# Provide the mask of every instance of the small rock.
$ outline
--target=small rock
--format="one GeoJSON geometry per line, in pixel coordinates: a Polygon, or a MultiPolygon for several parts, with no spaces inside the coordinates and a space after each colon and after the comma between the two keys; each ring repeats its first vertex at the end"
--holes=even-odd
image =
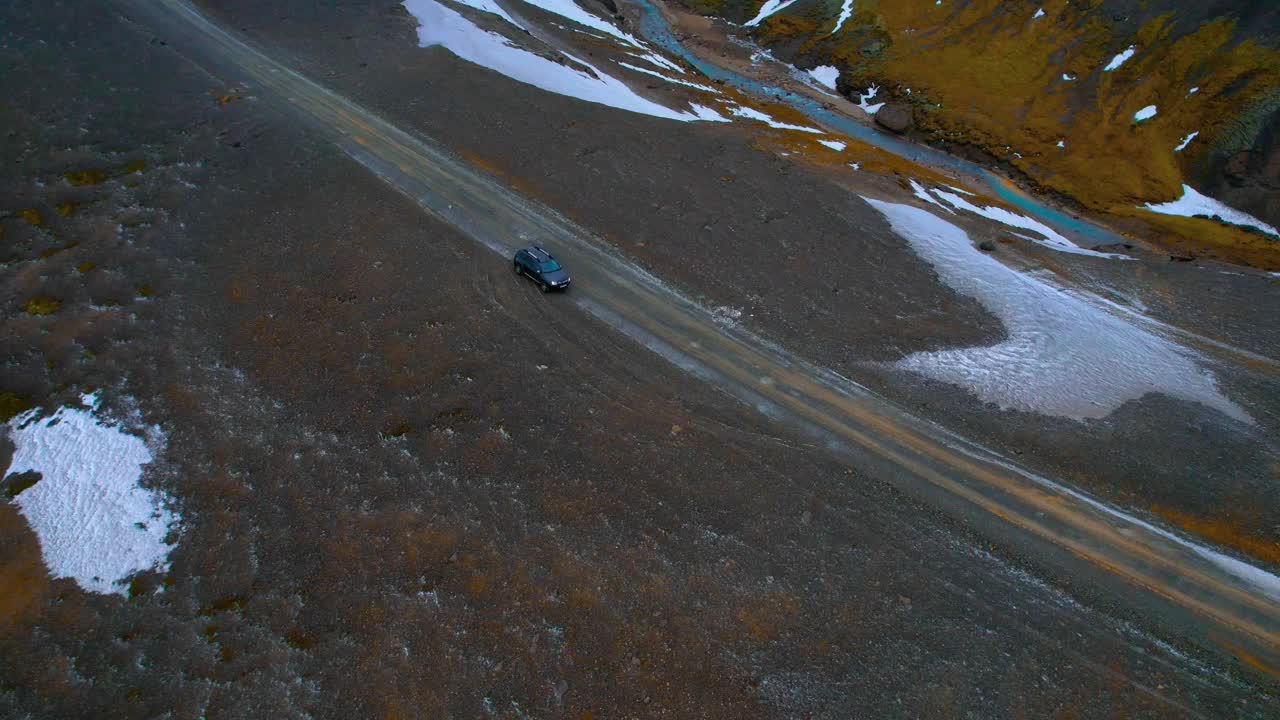
{"type": "Polygon", "coordinates": [[[1170,261],[1177,262],[1191,262],[1195,260],[1195,256],[1177,255],[1169,255],[1170,261]]]}
{"type": "Polygon", "coordinates": [[[1092,247],[1095,252],[1120,253],[1134,249],[1133,245],[1128,243],[1118,242],[1116,243],[1103,244],[1092,247]]]}
{"type": "Polygon", "coordinates": [[[996,251],[996,247],[995,243],[989,240],[983,240],[978,246],[980,250],[987,252],[992,252],[996,251]]]}

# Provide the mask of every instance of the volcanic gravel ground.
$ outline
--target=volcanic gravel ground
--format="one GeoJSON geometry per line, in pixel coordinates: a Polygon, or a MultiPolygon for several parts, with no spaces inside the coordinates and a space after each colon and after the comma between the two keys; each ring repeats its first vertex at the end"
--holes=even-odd
{"type": "MultiPolygon", "coordinates": [[[[1148,634],[1141,619],[1027,575],[1012,548],[988,548],[961,528],[679,372],[569,305],[511,276],[508,264],[441,225],[246,88],[209,76],[104,4],[14,2],[3,10],[3,177],[3,390],[49,408],[96,387],[126,427],[159,423],[169,440],[143,481],[170,494],[183,520],[169,573],[136,576],[127,597],[92,594],[42,573],[37,540],[12,505],[0,504],[0,714],[9,717],[173,717],[558,716],[712,717],[1264,715],[1270,689],[1178,653],[1148,634]],[[27,313],[28,299],[56,298],[51,314],[27,313]]],[[[522,127],[589,126],[566,135],[609,148],[627,146],[637,124],[665,133],[671,128],[611,112],[608,126],[589,121],[596,116],[439,59],[414,66],[471,93],[436,92],[436,103],[483,102],[499,86],[507,103],[548,114],[522,127]]],[[[952,316],[969,342],[986,335],[974,304],[953,297],[952,316]]],[[[636,253],[661,268],[679,239],[656,222],[634,225],[671,246],[636,253]]],[[[315,10],[279,27],[328,37],[329,11],[315,10]]],[[[891,272],[929,276],[879,230],[891,272]]],[[[563,143],[563,162],[611,175],[563,143]]],[[[371,18],[409,31],[404,19],[379,4],[371,18]]],[[[687,252],[692,273],[710,261],[703,252],[687,252]]],[[[618,192],[610,207],[643,204],[618,192]]],[[[753,151],[731,144],[745,169],[753,151]]],[[[705,144],[711,131],[680,129],[705,144]]]]}

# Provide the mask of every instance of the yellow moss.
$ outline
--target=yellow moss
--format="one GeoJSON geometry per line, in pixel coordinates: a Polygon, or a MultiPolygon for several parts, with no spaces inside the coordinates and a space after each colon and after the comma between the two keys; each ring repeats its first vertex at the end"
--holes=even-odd
{"type": "Polygon", "coordinates": [[[44,227],[44,222],[41,213],[36,208],[27,208],[17,212],[17,217],[32,226],[37,227],[44,227]]]}
{"type": "Polygon", "coordinates": [[[775,38],[793,38],[806,37],[815,33],[818,29],[820,24],[817,20],[807,17],[797,17],[785,14],[776,14],[763,21],[761,25],[769,36],[775,38]]]}
{"type": "Polygon", "coordinates": [[[99,169],[92,169],[88,170],[67,172],[64,176],[69,183],[74,186],[87,186],[100,184],[108,178],[107,172],[99,169]]]}
{"type": "Polygon", "coordinates": [[[1176,253],[1215,259],[1250,266],[1269,271],[1280,271],[1280,242],[1274,238],[1208,219],[1157,214],[1134,207],[1119,206],[1110,209],[1113,214],[1138,219],[1154,229],[1142,237],[1160,247],[1176,253]]]}
{"type": "Polygon", "coordinates": [[[77,271],[83,274],[86,274],[94,269],[96,266],[93,262],[85,261],[76,266],[77,271]]]}
{"type": "Polygon", "coordinates": [[[6,422],[15,416],[30,409],[32,405],[30,401],[11,392],[0,392],[0,422],[6,422]]]}
{"type": "Polygon", "coordinates": [[[60,301],[51,297],[43,296],[29,299],[23,304],[24,309],[28,314],[35,315],[49,315],[57,311],[60,306],[60,301]]]}
{"type": "MultiPolygon", "coordinates": [[[[1197,130],[1207,142],[1224,134],[1246,108],[1280,87],[1280,51],[1237,39],[1235,21],[1223,17],[1206,23],[1188,35],[1172,40],[1173,14],[1155,17],[1129,37],[1116,37],[1113,26],[1093,9],[1062,0],[1046,0],[1042,19],[1000,0],[972,0],[964,4],[936,5],[933,0],[862,1],[850,24],[860,29],[828,54],[858,81],[911,89],[920,129],[931,137],[974,144],[1007,161],[1043,188],[1063,194],[1098,212],[1177,195],[1185,178],[1184,166],[1206,142],[1178,155],[1173,152],[1183,136],[1197,130]],[[1116,52],[1131,43],[1141,50],[1115,72],[1100,71],[1116,52]],[[1160,108],[1156,118],[1136,125],[1133,113],[1150,104],[1160,108]],[[871,37],[883,47],[864,55],[871,37]],[[1194,97],[1186,94],[1193,85],[1201,88],[1194,97]],[[1063,73],[1077,77],[1064,82],[1063,73]]],[[[1176,236],[1191,243],[1203,231],[1215,252],[1242,255],[1280,253],[1231,230],[1195,230],[1179,225],[1176,236]]],[[[778,28],[793,27],[781,20],[778,28]]]]}

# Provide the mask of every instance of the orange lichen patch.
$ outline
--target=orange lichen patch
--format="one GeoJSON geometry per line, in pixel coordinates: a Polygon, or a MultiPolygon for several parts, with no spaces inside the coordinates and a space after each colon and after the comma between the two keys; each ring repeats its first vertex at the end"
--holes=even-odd
{"type": "Polygon", "coordinates": [[[764,641],[774,640],[784,632],[799,609],[799,602],[789,594],[781,592],[774,592],[763,596],[758,603],[739,609],[735,615],[736,619],[753,639],[764,641]]]}
{"type": "Polygon", "coordinates": [[[19,210],[16,214],[19,219],[34,227],[43,227],[44,223],[43,218],[39,210],[32,208],[19,210]]]}
{"type": "Polygon", "coordinates": [[[1192,534],[1204,539],[1239,551],[1251,557],[1273,565],[1280,565],[1280,543],[1256,536],[1248,531],[1239,517],[1225,516],[1213,518],[1202,518],[1171,508],[1158,506],[1151,509],[1158,516],[1192,534]]]}
{"type": "Polygon", "coordinates": [[[57,211],[60,216],[65,217],[69,217],[73,215],[79,204],[71,201],[64,201],[57,206],[57,211]]]}
{"type": "Polygon", "coordinates": [[[13,505],[0,504],[0,537],[7,549],[4,557],[0,559],[0,636],[33,618],[49,589],[50,578],[42,560],[38,540],[24,519],[13,505]]]}
{"type": "Polygon", "coordinates": [[[1242,662],[1256,670],[1273,677],[1280,677],[1280,669],[1279,669],[1268,664],[1254,655],[1238,647],[1229,646],[1231,650],[1242,662]]]}

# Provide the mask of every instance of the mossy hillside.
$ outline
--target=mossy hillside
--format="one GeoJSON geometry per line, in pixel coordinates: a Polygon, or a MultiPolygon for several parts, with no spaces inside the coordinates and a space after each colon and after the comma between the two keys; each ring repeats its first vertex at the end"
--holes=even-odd
{"type": "Polygon", "coordinates": [[[1097,1],[1084,8],[1062,0],[1029,3],[975,0],[937,4],[932,0],[863,0],[838,34],[831,35],[841,4],[833,0],[802,0],[761,24],[757,38],[783,58],[807,64],[834,64],[842,69],[842,86],[857,88],[876,83],[916,105],[917,124],[929,139],[972,144],[1007,162],[1043,188],[1067,196],[1095,211],[1124,213],[1141,203],[1178,198],[1192,167],[1220,148],[1236,149],[1253,141],[1269,112],[1269,102],[1280,96],[1280,52],[1241,37],[1234,19],[1219,18],[1191,27],[1172,12],[1150,15],[1134,29],[1122,29],[1097,1]],[[1109,60],[1131,44],[1138,48],[1134,56],[1113,72],[1102,72],[1109,60]],[[1138,124],[1133,115],[1148,104],[1160,108],[1157,117],[1138,124]],[[1173,150],[1191,132],[1201,133],[1181,154],[1173,150]],[[1046,15],[1033,17],[1040,6],[1046,15]]]}

